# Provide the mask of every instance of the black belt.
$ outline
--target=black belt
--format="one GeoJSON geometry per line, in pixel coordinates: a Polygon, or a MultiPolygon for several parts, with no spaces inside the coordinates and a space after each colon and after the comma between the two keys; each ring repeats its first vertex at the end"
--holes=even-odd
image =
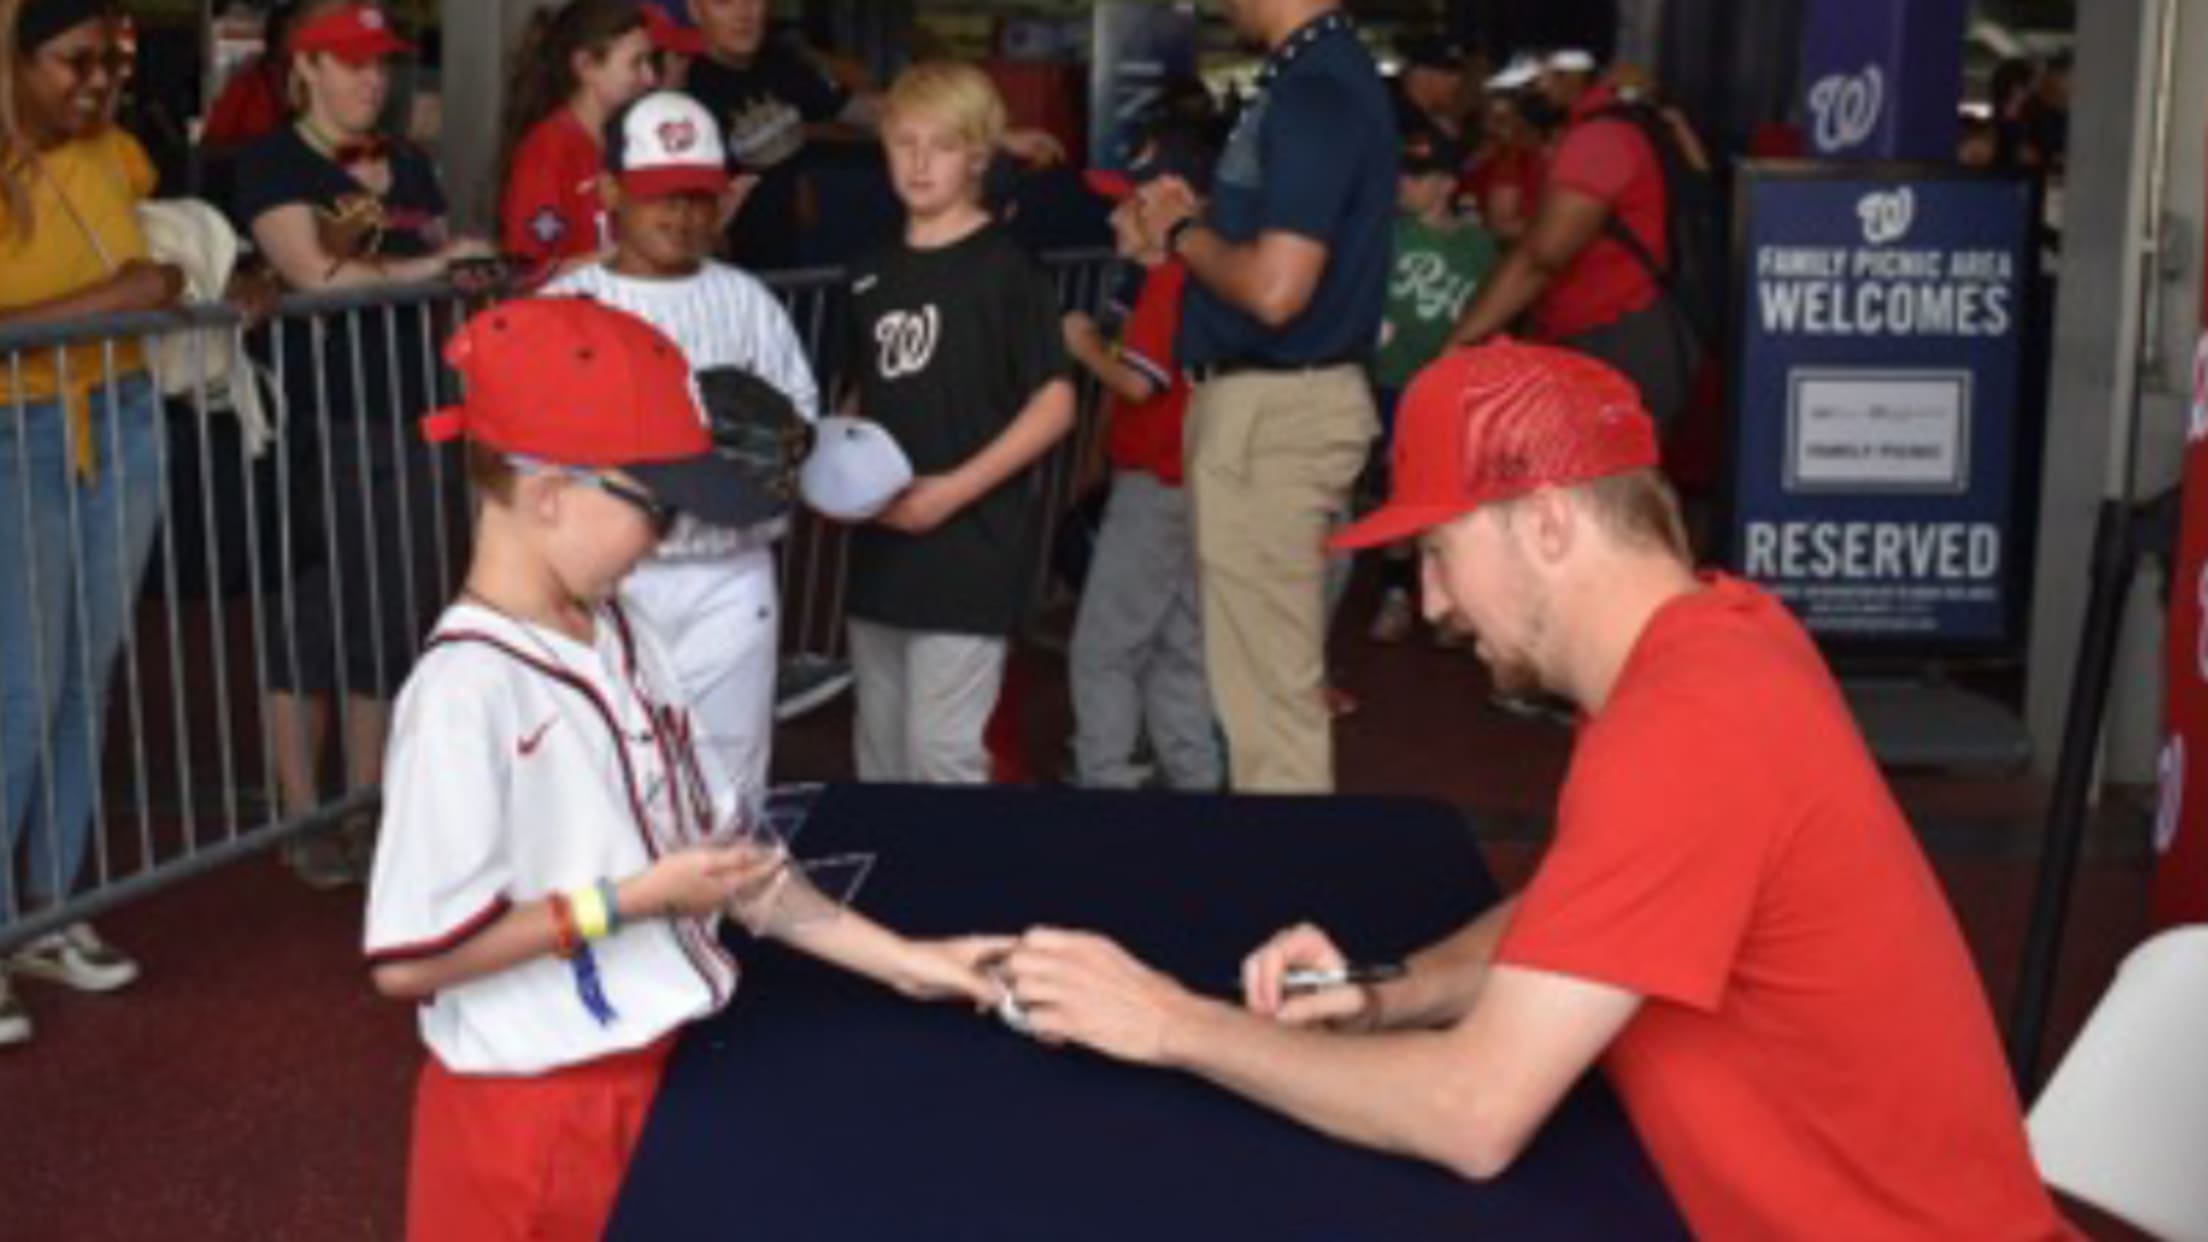
{"type": "Polygon", "coordinates": [[[1213,380],[1243,374],[1262,374],[1285,375],[1309,373],[1353,365],[1362,365],[1366,360],[1366,354],[1341,354],[1327,359],[1302,362],[1281,362],[1247,359],[1192,364],[1185,369],[1191,383],[1200,384],[1213,380]]]}

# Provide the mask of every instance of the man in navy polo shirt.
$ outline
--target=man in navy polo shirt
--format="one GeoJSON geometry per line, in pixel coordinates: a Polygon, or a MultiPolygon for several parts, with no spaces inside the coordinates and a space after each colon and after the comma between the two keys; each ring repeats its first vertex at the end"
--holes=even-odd
{"type": "Polygon", "coordinates": [[[1333,786],[1330,720],[1323,699],[1325,535],[1342,512],[1378,425],[1362,363],[1376,345],[1389,272],[1397,139],[1390,98],[1376,66],[1338,5],[1327,0],[1219,0],[1236,29],[1270,49],[1256,89],[1220,159],[1209,204],[1201,215],[1187,186],[1169,178],[1145,187],[1142,221],[1190,271],[1179,341],[1180,362],[1195,383],[1186,430],[1187,480],[1200,574],[1207,664],[1216,708],[1228,738],[1231,784],[1240,791],[1329,792],[1333,786]]]}

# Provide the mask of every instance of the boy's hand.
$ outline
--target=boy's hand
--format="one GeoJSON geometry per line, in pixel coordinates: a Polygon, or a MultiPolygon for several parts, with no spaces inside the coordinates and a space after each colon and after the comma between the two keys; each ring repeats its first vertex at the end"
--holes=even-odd
{"type": "Polygon", "coordinates": [[[1067,313],[1062,320],[1065,342],[1068,352],[1085,362],[1108,352],[1108,347],[1101,330],[1093,318],[1087,312],[1076,310],[1067,313]]]}
{"type": "Polygon", "coordinates": [[[966,500],[959,489],[946,475],[919,476],[896,501],[875,519],[885,526],[913,535],[925,535],[935,530],[965,506],[966,500]]]}
{"type": "Polygon", "coordinates": [[[747,840],[724,845],[701,845],[665,855],[648,870],[619,884],[617,899],[623,920],[707,915],[758,893],[789,863],[786,854],[747,840]]]}
{"type": "Polygon", "coordinates": [[[1007,131],[1000,144],[1004,150],[1027,164],[1046,167],[1061,163],[1065,158],[1065,148],[1054,136],[1040,129],[1024,128],[1007,131]]]}
{"type": "Polygon", "coordinates": [[[988,973],[989,967],[1009,954],[1018,942],[1010,936],[971,936],[945,939],[910,941],[904,968],[894,981],[898,991],[916,1000],[965,1000],[984,1010],[997,1004],[1007,988],[988,973]]]}
{"type": "Polygon", "coordinates": [[[1167,175],[1145,184],[1135,198],[1141,230],[1151,245],[1162,247],[1170,228],[1183,219],[1196,216],[1199,206],[1197,197],[1186,181],[1179,177],[1167,175]]]}

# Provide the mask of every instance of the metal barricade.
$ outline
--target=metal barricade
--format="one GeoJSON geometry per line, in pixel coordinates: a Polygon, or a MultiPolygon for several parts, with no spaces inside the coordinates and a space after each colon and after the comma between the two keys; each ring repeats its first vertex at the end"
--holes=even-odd
{"type": "MultiPolygon", "coordinates": [[[[384,710],[466,565],[470,505],[456,455],[419,440],[417,415],[458,395],[440,348],[469,305],[452,287],[425,286],[288,297],[268,322],[249,326],[225,306],[0,330],[0,742],[0,951],[310,831],[374,812],[384,710]]],[[[780,546],[786,653],[839,654],[848,530],[801,514],[780,546]]],[[[828,395],[841,390],[847,310],[841,273],[824,269],[772,276],[828,395]]],[[[1080,424],[1035,472],[1046,527],[1069,508],[1101,442],[1092,384],[1083,383],[1080,424]]],[[[1114,261],[1106,254],[1050,255],[1064,307],[1095,307],[1114,261]]]]}

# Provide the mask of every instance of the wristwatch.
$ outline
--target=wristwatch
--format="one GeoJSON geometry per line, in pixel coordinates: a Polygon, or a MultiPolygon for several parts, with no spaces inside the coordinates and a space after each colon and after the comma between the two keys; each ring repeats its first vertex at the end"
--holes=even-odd
{"type": "Polygon", "coordinates": [[[1181,239],[1188,230],[1200,223],[1195,215],[1188,215],[1176,221],[1166,229],[1164,240],[1164,250],[1169,255],[1177,255],[1181,239]]]}

